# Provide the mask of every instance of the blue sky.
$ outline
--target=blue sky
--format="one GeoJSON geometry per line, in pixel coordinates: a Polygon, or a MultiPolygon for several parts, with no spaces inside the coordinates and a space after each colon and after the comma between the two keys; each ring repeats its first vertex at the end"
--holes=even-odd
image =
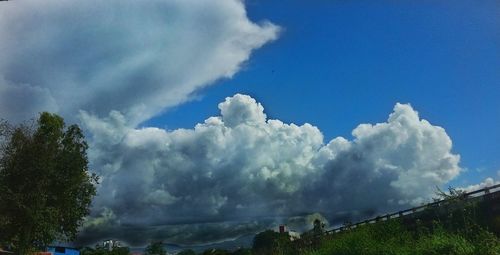
{"type": "Polygon", "coordinates": [[[201,91],[197,100],[183,104],[145,123],[170,129],[191,127],[207,118],[218,114],[217,103],[236,93],[246,93],[258,99],[264,106],[269,117],[299,124],[308,123],[318,126],[328,140],[338,136],[350,137],[351,130],[359,124],[383,122],[396,102],[409,103],[419,112],[421,117],[444,128],[453,141],[453,151],[461,155],[461,167],[469,169],[449,184],[456,186],[476,183],[490,176],[496,176],[500,166],[500,133],[498,129],[500,123],[500,3],[496,1],[325,1],[289,1],[285,4],[281,1],[266,0],[262,1],[246,1],[248,16],[254,21],[269,20],[283,28],[279,39],[255,52],[252,58],[234,78],[221,80],[214,86],[201,91]]]}
{"type": "Polygon", "coordinates": [[[119,239],[131,245],[140,246],[152,239],[187,245],[235,240],[284,223],[296,230],[307,230],[315,217],[339,225],[347,219],[355,221],[425,203],[435,195],[435,187],[457,186],[472,189],[499,182],[500,66],[500,3],[496,0],[472,1],[357,1],[239,0],[151,0],[147,1],[119,0],[99,1],[22,0],[0,2],[0,117],[15,123],[34,117],[41,111],[54,112],[64,117],[66,123],[78,123],[85,132],[89,145],[89,168],[103,180],[77,240],[81,244],[90,244],[105,239],[119,239]]]}

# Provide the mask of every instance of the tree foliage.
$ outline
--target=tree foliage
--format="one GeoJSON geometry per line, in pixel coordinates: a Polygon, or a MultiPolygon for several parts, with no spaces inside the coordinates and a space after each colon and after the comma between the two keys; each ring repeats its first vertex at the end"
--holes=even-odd
{"type": "Polygon", "coordinates": [[[290,254],[291,245],[290,236],[286,233],[281,233],[275,232],[271,230],[267,230],[260,233],[255,236],[253,241],[252,250],[253,254],[260,254],[264,255],[269,254],[290,254]]]}
{"type": "Polygon", "coordinates": [[[88,165],[87,152],[88,147],[81,129],[76,125],[66,126],[61,116],[44,112],[40,114],[37,123],[22,124],[15,126],[10,125],[4,121],[0,126],[0,242],[11,245],[19,254],[25,254],[37,247],[41,247],[49,244],[55,240],[71,240],[76,237],[77,231],[85,216],[89,213],[89,208],[92,198],[96,193],[97,175],[88,173],[88,165]]]}
{"type": "Polygon", "coordinates": [[[128,247],[114,247],[110,250],[109,250],[105,247],[100,246],[96,246],[96,248],[95,249],[88,247],[84,247],[84,248],[80,250],[81,254],[82,255],[129,255],[130,253],[130,248],[128,247]]]}
{"type": "Polygon", "coordinates": [[[145,252],[146,255],[164,255],[166,254],[166,250],[163,243],[164,242],[158,241],[154,242],[152,242],[146,247],[145,252]]]}
{"type": "Polygon", "coordinates": [[[398,221],[393,219],[393,220],[381,222],[374,224],[360,226],[352,230],[332,236],[327,237],[323,239],[319,248],[301,254],[312,255],[364,255],[387,254],[416,255],[439,255],[443,254],[464,255],[495,255],[500,254],[500,243],[497,237],[483,229],[477,230],[473,237],[468,237],[462,233],[448,230],[437,224],[433,230],[415,232],[408,229],[398,221]]]}
{"type": "Polygon", "coordinates": [[[442,190],[438,187],[436,185],[436,191],[435,193],[437,197],[433,198],[435,202],[443,200],[447,200],[451,202],[455,202],[459,200],[463,200],[465,199],[466,191],[451,187],[452,186],[448,187],[448,193],[442,190]]]}

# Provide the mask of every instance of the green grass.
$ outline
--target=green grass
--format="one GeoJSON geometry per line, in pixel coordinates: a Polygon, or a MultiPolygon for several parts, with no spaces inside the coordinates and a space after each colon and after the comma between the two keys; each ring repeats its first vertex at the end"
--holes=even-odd
{"type": "Polygon", "coordinates": [[[436,227],[432,231],[425,228],[421,228],[416,231],[411,232],[407,230],[397,221],[389,221],[360,227],[355,229],[332,236],[324,237],[318,249],[304,253],[307,255],[414,255],[500,255],[500,243],[497,237],[490,233],[481,229],[476,229],[473,234],[457,233],[445,230],[441,227],[436,227]]]}

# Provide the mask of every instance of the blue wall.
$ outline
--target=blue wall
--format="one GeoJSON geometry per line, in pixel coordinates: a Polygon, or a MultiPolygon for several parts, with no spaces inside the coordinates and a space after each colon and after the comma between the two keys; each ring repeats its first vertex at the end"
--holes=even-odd
{"type": "Polygon", "coordinates": [[[76,249],[64,247],[49,247],[48,246],[47,251],[50,252],[55,255],[80,255],[80,251],[76,249]]]}

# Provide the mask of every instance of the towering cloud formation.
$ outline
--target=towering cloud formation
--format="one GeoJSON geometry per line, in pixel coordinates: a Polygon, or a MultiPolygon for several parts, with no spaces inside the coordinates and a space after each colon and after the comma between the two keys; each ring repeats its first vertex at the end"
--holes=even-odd
{"type": "Polygon", "coordinates": [[[363,123],[354,129],[352,142],[340,136],[325,144],[320,130],[309,124],[298,126],[267,118],[263,106],[249,96],[236,94],[218,105],[222,115],[209,118],[192,129],[180,129],[171,131],[155,128],[134,129],[126,126],[123,115],[115,111],[103,120],[87,114],[83,114],[83,121],[94,136],[92,155],[93,168],[98,170],[103,178],[94,209],[95,214],[88,224],[87,233],[109,235],[109,228],[120,234],[126,229],[134,238],[124,235],[115,236],[130,242],[141,242],[158,235],[173,241],[199,241],[199,234],[220,225],[224,231],[215,232],[213,241],[256,231],[270,224],[269,219],[284,219],[306,212],[320,212],[333,223],[345,217],[356,218],[387,210],[410,206],[426,201],[433,192],[436,185],[442,185],[460,173],[459,156],[451,153],[452,144],[444,129],[419,118],[418,114],[410,105],[397,104],[386,122],[373,125],[363,123]],[[191,229],[189,236],[185,236],[186,229],[191,229]]]}
{"type": "Polygon", "coordinates": [[[253,50],[276,38],[280,28],[268,22],[256,24],[249,21],[241,0],[153,0],[145,1],[119,0],[57,1],[20,0],[2,3],[0,10],[0,116],[15,121],[31,118],[38,111],[52,111],[61,114],[71,122],[79,119],[90,136],[91,150],[89,155],[92,168],[103,178],[91,214],[82,230],[79,241],[86,243],[105,238],[118,238],[133,244],[142,244],[153,238],[182,243],[210,242],[254,233],[279,221],[297,225],[309,223],[312,216],[303,215],[318,211],[331,223],[419,203],[429,198],[435,185],[446,183],[460,172],[458,155],[451,153],[452,143],[444,130],[420,118],[410,105],[397,104],[386,122],[374,125],[363,124],[352,130],[353,140],[339,137],[326,143],[319,129],[309,124],[299,126],[267,118],[263,106],[249,96],[236,94],[219,104],[220,116],[211,117],[193,128],[168,131],[157,128],[137,129],[138,124],[167,108],[188,100],[196,89],[206,86],[218,79],[230,77],[237,72],[253,50]]]}
{"type": "Polygon", "coordinates": [[[11,120],[22,120],[33,117],[37,112],[46,110],[62,114],[67,118],[73,117],[81,109],[104,117],[112,110],[120,111],[132,126],[143,121],[165,109],[189,99],[191,93],[202,86],[207,86],[217,79],[231,77],[249,57],[252,51],[277,37],[278,27],[268,22],[258,25],[248,20],[243,3],[238,0],[157,0],[139,1],[105,0],[74,1],[46,0],[23,0],[2,3],[0,10],[0,115],[11,120]]]}

